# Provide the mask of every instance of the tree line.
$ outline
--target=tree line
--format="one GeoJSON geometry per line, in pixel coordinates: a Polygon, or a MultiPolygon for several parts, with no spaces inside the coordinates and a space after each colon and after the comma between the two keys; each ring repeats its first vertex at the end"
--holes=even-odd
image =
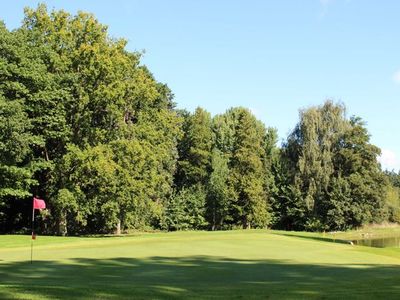
{"type": "Polygon", "coordinates": [[[300,111],[298,123],[282,145],[278,147],[276,129],[267,127],[246,108],[234,107],[215,117],[199,106],[193,113],[176,109],[172,93],[166,84],[158,82],[147,68],[140,63],[141,53],[127,51],[125,40],[110,38],[106,28],[93,15],[81,12],[74,16],[64,11],[49,11],[43,4],[34,9],[26,9],[21,27],[11,31],[1,22],[0,31],[0,232],[24,232],[29,230],[33,196],[45,198],[49,209],[41,212],[41,232],[64,235],[119,232],[132,229],[191,230],[199,229],[220,230],[239,228],[276,228],[290,230],[344,230],[375,222],[400,222],[400,175],[394,172],[383,172],[377,160],[381,150],[370,143],[370,136],[363,121],[358,117],[347,117],[344,105],[330,101],[300,111]]]}

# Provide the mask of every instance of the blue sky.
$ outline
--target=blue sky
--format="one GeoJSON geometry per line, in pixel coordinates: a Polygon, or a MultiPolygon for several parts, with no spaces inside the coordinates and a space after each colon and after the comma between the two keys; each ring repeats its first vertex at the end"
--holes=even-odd
{"type": "MultiPolygon", "coordinates": [[[[358,115],[366,121],[372,142],[382,149],[381,162],[385,168],[400,170],[400,140],[397,135],[400,131],[400,17],[400,1],[344,0],[278,0],[274,1],[196,0],[88,1],[60,1],[42,1],[50,8],[63,9],[73,13],[80,10],[94,13],[101,22],[108,25],[110,34],[115,37],[123,37],[129,41],[128,46],[130,50],[146,50],[143,61],[160,81],[167,83],[173,91],[178,107],[192,110],[197,106],[202,106],[213,114],[221,113],[231,106],[246,106],[268,126],[276,127],[282,141],[298,121],[298,109],[320,104],[327,98],[344,102],[350,115],[358,115]]],[[[2,2],[0,17],[10,29],[18,27],[23,17],[23,6],[36,7],[39,1],[22,1],[2,2]]]]}

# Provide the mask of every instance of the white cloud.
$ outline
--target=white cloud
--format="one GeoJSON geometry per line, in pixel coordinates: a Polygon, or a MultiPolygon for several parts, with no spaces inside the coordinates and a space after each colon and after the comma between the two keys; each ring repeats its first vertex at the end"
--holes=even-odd
{"type": "Polygon", "coordinates": [[[394,73],[392,78],[395,83],[400,84],[400,70],[399,70],[394,73]]]}
{"type": "Polygon", "coordinates": [[[381,164],[383,169],[399,171],[400,169],[400,160],[397,156],[396,153],[391,150],[387,149],[382,149],[382,152],[380,156],[378,159],[381,164]]]}

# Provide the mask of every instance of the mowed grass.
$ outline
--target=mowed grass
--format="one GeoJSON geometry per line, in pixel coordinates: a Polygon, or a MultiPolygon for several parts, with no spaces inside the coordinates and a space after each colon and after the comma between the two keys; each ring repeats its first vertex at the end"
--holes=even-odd
{"type": "Polygon", "coordinates": [[[120,237],[100,237],[68,238],[39,236],[34,243],[34,263],[30,264],[30,236],[0,236],[0,299],[144,299],[208,299],[212,298],[229,299],[244,299],[265,298],[274,299],[400,299],[400,249],[378,249],[331,242],[315,234],[257,230],[222,232],[187,232],[142,234],[120,237]]]}

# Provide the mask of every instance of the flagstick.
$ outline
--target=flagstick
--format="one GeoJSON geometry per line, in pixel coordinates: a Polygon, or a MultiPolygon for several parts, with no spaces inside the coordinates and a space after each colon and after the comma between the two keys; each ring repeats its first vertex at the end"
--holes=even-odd
{"type": "Polygon", "coordinates": [[[31,244],[31,265],[33,262],[33,245],[34,229],[34,212],[35,210],[33,205],[32,218],[32,229],[31,244]]]}

